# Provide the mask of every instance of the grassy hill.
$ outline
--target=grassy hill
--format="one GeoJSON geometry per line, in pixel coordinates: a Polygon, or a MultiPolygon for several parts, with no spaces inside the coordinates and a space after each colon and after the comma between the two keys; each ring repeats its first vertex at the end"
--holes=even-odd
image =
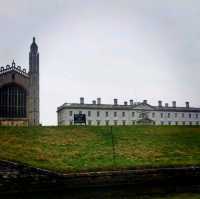
{"type": "Polygon", "coordinates": [[[115,147],[113,149],[112,140],[111,127],[79,127],[71,126],[69,127],[35,127],[31,128],[19,127],[0,127],[0,159],[12,160],[38,167],[52,170],[65,172],[106,170],[115,169],[156,167],[177,166],[200,165],[200,127],[178,126],[123,126],[119,126],[113,127],[113,139],[115,147]],[[115,154],[113,161],[113,151],[114,150],[115,154]]]}

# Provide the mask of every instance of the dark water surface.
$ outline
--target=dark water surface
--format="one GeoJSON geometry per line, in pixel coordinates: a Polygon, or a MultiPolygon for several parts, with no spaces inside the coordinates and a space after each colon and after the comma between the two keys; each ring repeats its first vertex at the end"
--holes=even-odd
{"type": "Polygon", "coordinates": [[[37,194],[21,195],[9,197],[7,196],[1,196],[1,199],[68,199],[70,198],[75,199],[79,198],[88,199],[93,199],[98,198],[107,199],[200,199],[200,194],[190,193],[175,194],[157,195],[148,195],[140,196],[142,195],[130,196],[131,195],[127,196],[125,195],[113,196],[112,194],[102,195],[100,194],[97,196],[92,195],[88,194],[88,196],[84,196],[80,194],[78,197],[76,193],[76,195],[62,194],[56,193],[58,194],[37,194]]]}
{"type": "Polygon", "coordinates": [[[95,190],[97,191],[91,190],[84,190],[86,191],[80,190],[73,191],[67,192],[58,192],[50,193],[52,192],[41,193],[37,193],[21,194],[9,196],[0,196],[1,199],[66,199],[70,198],[75,199],[108,199],[106,198],[115,199],[200,199],[200,193],[173,193],[167,194],[169,193],[161,194],[142,194],[144,195],[139,194],[135,194],[135,192],[128,190],[130,191],[124,190],[119,190],[103,189],[101,190],[95,190]]]}

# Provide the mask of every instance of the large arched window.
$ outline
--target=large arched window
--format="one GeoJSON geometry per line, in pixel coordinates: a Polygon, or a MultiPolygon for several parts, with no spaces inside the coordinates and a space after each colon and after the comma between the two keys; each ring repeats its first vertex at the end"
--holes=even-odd
{"type": "Polygon", "coordinates": [[[9,84],[0,88],[0,117],[7,118],[25,118],[26,116],[26,90],[22,87],[19,86],[15,84],[9,84]]]}

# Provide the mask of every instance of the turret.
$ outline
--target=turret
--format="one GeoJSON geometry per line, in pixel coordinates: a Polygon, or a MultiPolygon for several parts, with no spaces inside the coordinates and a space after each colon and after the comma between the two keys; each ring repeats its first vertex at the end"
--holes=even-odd
{"type": "Polygon", "coordinates": [[[30,47],[29,58],[29,72],[32,73],[38,73],[39,75],[39,56],[38,47],[35,41],[35,37],[33,37],[33,41],[30,47]]]}
{"type": "Polygon", "coordinates": [[[35,37],[33,37],[33,39],[32,43],[30,47],[29,58],[29,73],[30,77],[29,102],[29,107],[28,105],[29,111],[29,125],[34,126],[40,125],[39,124],[39,56],[38,47],[35,40],[35,37]]]}

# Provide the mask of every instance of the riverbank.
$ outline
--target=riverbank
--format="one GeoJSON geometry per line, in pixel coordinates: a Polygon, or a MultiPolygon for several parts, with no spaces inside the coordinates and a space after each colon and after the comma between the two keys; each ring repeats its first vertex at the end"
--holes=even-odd
{"type": "Polygon", "coordinates": [[[9,160],[15,162],[19,162],[33,167],[40,168],[62,173],[86,172],[90,172],[110,170],[126,170],[151,168],[170,167],[200,166],[200,127],[194,126],[114,126],[111,133],[111,127],[67,126],[69,127],[37,127],[27,128],[5,127],[0,127],[0,159],[9,160]]]}
{"type": "Polygon", "coordinates": [[[112,128],[108,127],[68,126],[70,127],[34,127],[32,128],[0,127],[0,194],[29,192],[73,190],[78,191],[88,189],[114,188],[118,190],[118,187],[130,188],[135,193],[148,193],[194,191],[199,193],[200,179],[200,127],[193,126],[117,126],[112,128]]]}
{"type": "Polygon", "coordinates": [[[131,189],[136,194],[144,194],[179,192],[200,192],[200,167],[165,168],[148,169],[140,170],[107,171],[64,174],[31,167],[22,164],[5,161],[0,161],[0,194],[6,194],[27,193],[34,192],[57,191],[80,191],[83,189],[99,189],[112,187],[112,189],[117,189],[120,187],[131,189]]]}

